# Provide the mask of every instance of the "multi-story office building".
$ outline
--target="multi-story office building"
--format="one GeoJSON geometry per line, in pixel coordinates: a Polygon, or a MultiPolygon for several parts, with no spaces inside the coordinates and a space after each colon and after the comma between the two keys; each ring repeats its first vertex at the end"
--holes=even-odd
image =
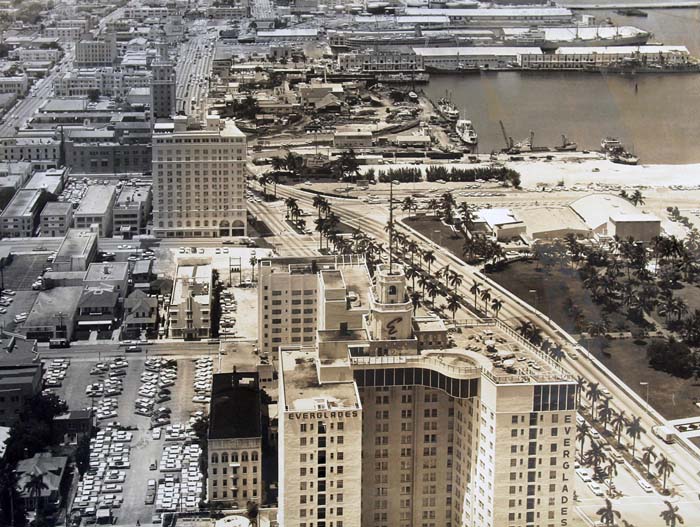
{"type": "Polygon", "coordinates": [[[79,229],[89,229],[96,225],[97,228],[96,233],[101,237],[108,237],[112,235],[112,230],[113,210],[116,194],[116,186],[112,185],[95,185],[89,187],[81,200],[80,204],[74,215],[75,227],[79,229]]]}
{"type": "MultiPolygon", "coordinates": [[[[276,352],[281,346],[294,345],[312,346],[315,341],[316,330],[329,324],[325,319],[331,316],[339,306],[344,310],[346,303],[346,286],[357,289],[368,286],[368,277],[364,260],[353,256],[321,256],[311,257],[267,258],[259,261],[258,278],[258,318],[259,336],[258,341],[262,352],[276,352]],[[346,281],[336,273],[330,273],[342,268],[346,281]],[[328,302],[321,302],[325,298],[328,302]]],[[[362,302],[359,295],[353,293],[350,303],[356,326],[368,308],[366,302],[362,302]]]]}
{"type": "Polygon", "coordinates": [[[171,118],[176,113],[176,74],[174,65],[171,61],[160,58],[153,63],[151,69],[152,73],[151,82],[151,110],[153,119],[162,118],[171,118]]]}
{"type": "Polygon", "coordinates": [[[179,262],[173,287],[173,291],[169,308],[169,334],[171,338],[181,338],[187,340],[194,340],[210,337],[211,327],[212,266],[210,260],[202,258],[192,258],[179,262]]]}
{"type": "Polygon", "coordinates": [[[129,185],[122,188],[115,203],[113,211],[113,230],[115,235],[129,236],[142,233],[146,225],[151,208],[152,198],[151,185],[129,185]]]}
{"type": "Polygon", "coordinates": [[[61,237],[65,236],[68,230],[72,226],[73,214],[74,209],[71,202],[48,202],[44,207],[40,216],[41,236],[46,237],[61,237]]]}
{"type": "Polygon", "coordinates": [[[39,223],[40,214],[47,200],[47,195],[42,189],[19,189],[15,194],[0,215],[0,236],[5,237],[30,237],[34,235],[39,223]]]}
{"type": "Polygon", "coordinates": [[[208,498],[210,502],[226,504],[234,508],[242,507],[249,501],[260,503],[264,500],[262,466],[263,444],[266,428],[266,418],[263,414],[262,393],[259,385],[257,372],[216,373],[213,378],[208,437],[208,498]]]}
{"type": "Polygon", "coordinates": [[[232,121],[220,119],[216,116],[208,116],[204,130],[187,129],[187,117],[176,117],[174,122],[155,123],[153,137],[153,162],[152,166],[154,203],[154,234],[159,237],[211,237],[244,236],[246,232],[246,207],[244,197],[246,146],[246,137],[232,121]]]}
{"type": "Polygon", "coordinates": [[[104,40],[81,40],[75,43],[75,54],[74,63],[77,68],[101,66],[111,66],[117,58],[117,48],[115,36],[108,34],[104,40]]]}
{"type": "Polygon", "coordinates": [[[285,527],[412,526],[525,527],[567,525],[572,512],[576,384],[558,365],[498,320],[466,321],[453,336],[454,344],[432,347],[417,335],[416,328],[446,335],[444,325],[414,319],[401,268],[382,266],[376,271],[372,285],[360,292],[370,306],[360,325],[352,326],[352,318],[337,311],[331,326],[318,330],[315,347],[288,347],[280,348],[280,466],[285,468],[280,478],[280,503],[285,527]],[[360,509],[347,510],[347,502],[360,509]]]}

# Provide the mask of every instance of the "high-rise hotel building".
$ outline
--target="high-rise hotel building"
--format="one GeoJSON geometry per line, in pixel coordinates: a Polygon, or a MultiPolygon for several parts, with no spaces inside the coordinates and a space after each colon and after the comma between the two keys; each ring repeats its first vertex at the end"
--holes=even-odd
{"type": "MultiPolygon", "coordinates": [[[[405,277],[399,267],[380,266],[372,279],[352,283],[352,292],[344,268],[318,270],[318,310],[328,311],[328,303],[334,303],[333,314],[319,321],[314,344],[283,344],[279,347],[280,381],[279,411],[280,521],[286,527],[556,527],[568,525],[573,513],[573,468],[575,445],[576,384],[559,366],[497,320],[467,321],[451,336],[438,318],[413,316],[413,308],[405,290],[405,277]],[[344,310],[338,302],[343,283],[347,288],[344,310]],[[366,308],[358,325],[355,310],[366,308]]],[[[292,279],[285,287],[297,287],[292,279]]]]}
{"type": "Polygon", "coordinates": [[[156,236],[163,238],[184,237],[215,237],[244,236],[246,232],[245,181],[246,137],[235,125],[233,121],[221,119],[217,116],[208,116],[204,129],[188,128],[186,116],[177,116],[173,121],[155,122],[153,132],[153,229],[156,236]]]}

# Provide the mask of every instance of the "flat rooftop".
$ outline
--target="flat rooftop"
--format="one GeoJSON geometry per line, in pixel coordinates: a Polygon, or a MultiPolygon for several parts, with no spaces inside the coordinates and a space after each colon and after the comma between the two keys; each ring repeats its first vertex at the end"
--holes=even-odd
{"type": "Polygon", "coordinates": [[[64,323],[69,324],[72,317],[76,311],[83,291],[82,286],[73,286],[69,287],[59,287],[40,292],[28,317],[23,326],[23,330],[26,331],[30,328],[40,327],[51,328],[56,327],[60,322],[60,318],[63,317],[64,323]]]}
{"type": "Polygon", "coordinates": [[[2,212],[1,217],[16,217],[31,216],[41,196],[42,192],[40,189],[20,189],[15,194],[7,206],[2,212]]]}
{"type": "Polygon", "coordinates": [[[28,340],[10,336],[0,333],[0,368],[25,366],[31,369],[35,368],[38,364],[36,350],[36,341],[32,339],[28,340]]]}
{"type": "Polygon", "coordinates": [[[313,272],[317,272],[336,269],[342,266],[364,266],[365,262],[364,256],[360,255],[335,255],[331,256],[286,257],[279,257],[263,258],[259,260],[259,265],[266,268],[271,267],[273,272],[286,272],[296,274],[309,274],[313,272]]]}
{"type": "Polygon", "coordinates": [[[84,280],[87,282],[97,282],[119,280],[123,280],[127,278],[129,267],[129,262],[107,262],[105,263],[93,263],[89,265],[84,280]]]}
{"type": "Polygon", "coordinates": [[[257,372],[216,373],[213,377],[208,439],[250,438],[261,437],[262,433],[261,412],[261,394],[258,383],[258,376],[257,372]]]}
{"type": "Polygon", "coordinates": [[[70,261],[71,257],[76,256],[83,256],[87,255],[91,247],[97,240],[97,234],[92,232],[87,229],[69,229],[58,250],[54,262],[70,261]]]}
{"type": "Polygon", "coordinates": [[[316,365],[316,352],[311,350],[291,348],[280,350],[281,372],[285,406],[287,411],[307,411],[330,410],[359,409],[361,406],[354,382],[336,382],[319,384],[316,365]]]}
{"type": "Polygon", "coordinates": [[[351,341],[349,342],[369,341],[369,336],[365,329],[350,329],[343,331],[336,329],[327,329],[325,330],[318,330],[318,342],[351,341]]]}
{"type": "Polygon", "coordinates": [[[531,7],[505,8],[484,8],[470,9],[448,8],[425,8],[421,7],[413,8],[408,7],[405,11],[405,16],[425,16],[433,15],[455,17],[478,18],[510,18],[527,20],[527,18],[538,17],[569,17],[573,16],[573,12],[569,9],[565,8],[531,7]]]}
{"type": "Polygon", "coordinates": [[[210,288],[212,277],[212,267],[210,263],[195,264],[183,264],[178,266],[172,296],[171,305],[179,305],[191,292],[195,300],[201,304],[206,304],[210,302],[210,288]]]}
{"type": "Polygon", "coordinates": [[[44,207],[41,213],[42,216],[65,216],[72,208],[72,204],[68,202],[48,202],[44,207]]]}
{"type": "MultiPolygon", "coordinates": [[[[427,57],[444,57],[497,56],[543,55],[543,53],[540,47],[516,47],[494,46],[476,46],[472,47],[414,47],[413,50],[416,55],[427,57]]],[[[589,50],[592,48],[578,48],[581,49],[589,50]]]]}
{"type": "Polygon", "coordinates": [[[443,321],[439,317],[435,316],[426,316],[422,317],[413,317],[413,327],[417,330],[423,332],[430,332],[445,331],[446,327],[443,321]]]}
{"type": "Polygon", "coordinates": [[[116,201],[116,207],[129,207],[133,202],[140,203],[145,202],[149,198],[151,190],[151,185],[141,185],[136,187],[130,186],[124,186],[121,190],[116,201]]]}
{"type": "Polygon", "coordinates": [[[110,212],[112,208],[116,191],[116,185],[94,185],[88,187],[84,196],[81,200],[78,208],[75,215],[95,216],[104,215],[110,212]]]}

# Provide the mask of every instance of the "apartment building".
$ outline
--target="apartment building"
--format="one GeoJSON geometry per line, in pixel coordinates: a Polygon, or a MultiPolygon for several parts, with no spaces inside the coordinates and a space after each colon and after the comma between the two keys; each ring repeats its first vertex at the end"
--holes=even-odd
{"type": "Polygon", "coordinates": [[[96,185],[89,186],[78,207],[74,214],[75,227],[78,229],[91,229],[96,227],[95,231],[99,237],[108,237],[112,235],[112,228],[113,210],[116,194],[116,186],[112,185],[96,185]]]}
{"type": "Polygon", "coordinates": [[[262,394],[257,372],[216,373],[213,377],[208,436],[208,498],[210,502],[224,504],[232,508],[244,507],[248,501],[263,502],[263,477],[262,468],[263,442],[266,418],[263,414],[262,394]]]}
{"type": "Polygon", "coordinates": [[[113,231],[115,235],[129,236],[142,233],[144,231],[151,209],[152,200],[151,185],[130,185],[122,188],[115,203],[113,210],[113,231]]]}
{"type": "Polygon", "coordinates": [[[40,214],[47,199],[47,195],[43,190],[37,189],[19,189],[15,194],[0,215],[0,236],[5,237],[33,237],[39,224],[40,214]]]}
{"type": "Polygon", "coordinates": [[[55,258],[52,264],[53,270],[57,272],[67,272],[86,271],[88,267],[95,259],[97,252],[97,234],[86,229],[69,229],[59,247],[55,258]]]}
{"type": "Polygon", "coordinates": [[[245,178],[246,136],[229,120],[222,120],[217,116],[208,116],[205,128],[200,130],[187,129],[187,117],[177,116],[173,122],[155,124],[152,140],[153,156],[154,234],[159,237],[214,237],[245,236],[247,221],[244,194],[245,178]]]}
{"type": "Polygon", "coordinates": [[[85,67],[106,66],[111,66],[117,58],[117,47],[114,35],[107,35],[107,38],[103,40],[81,40],[75,43],[75,52],[74,63],[77,68],[85,67]]]}
{"type": "Polygon", "coordinates": [[[411,527],[455,526],[474,527],[545,527],[567,525],[573,513],[573,462],[575,443],[576,383],[558,365],[497,319],[463,321],[451,347],[420,348],[402,268],[379,266],[368,294],[370,308],[359,327],[353,327],[351,319],[340,315],[333,321],[336,326],[318,330],[315,347],[288,346],[280,349],[280,458],[285,474],[281,481],[279,499],[285,526],[314,527],[360,525],[411,527]],[[343,504],[362,505],[349,513],[343,504]],[[360,463],[341,464],[349,456],[360,463]]]}
{"type": "Polygon", "coordinates": [[[151,69],[152,73],[151,84],[151,110],[153,119],[162,118],[171,118],[176,113],[176,74],[174,65],[170,60],[158,59],[152,65],[151,69]]]}
{"type": "Polygon", "coordinates": [[[169,309],[169,338],[181,338],[187,340],[196,340],[209,337],[211,330],[212,267],[210,259],[198,258],[189,258],[179,262],[173,287],[169,309]]]}
{"type": "Polygon", "coordinates": [[[8,137],[0,139],[0,160],[7,162],[22,161],[29,161],[35,164],[40,164],[44,166],[55,166],[60,157],[60,141],[51,136],[42,135],[35,137],[8,137]]]}
{"type": "Polygon", "coordinates": [[[361,315],[367,312],[367,304],[357,292],[351,292],[352,300],[346,299],[343,279],[331,272],[342,268],[354,291],[368,289],[368,277],[364,260],[355,256],[321,256],[311,257],[267,258],[258,263],[258,312],[259,345],[263,353],[275,352],[281,347],[289,345],[313,346],[317,329],[326,327],[339,309],[344,311],[348,302],[358,324],[361,315]],[[319,301],[327,297],[328,304],[319,301]]]}
{"type": "Polygon", "coordinates": [[[74,210],[72,204],[68,202],[48,202],[44,207],[40,216],[40,231],[42,237],[62,237],[66,235],[68,229],[72,227],[73,213],[74,210]]]}
{"type": "Polygon", "coordinates": [[[27,75],[22,75],[20,76],[16,76],[0,77],[0,93],[5,94],[9,93],[19,95],[25,95],[29,87],[29,81],[27,75]]]}

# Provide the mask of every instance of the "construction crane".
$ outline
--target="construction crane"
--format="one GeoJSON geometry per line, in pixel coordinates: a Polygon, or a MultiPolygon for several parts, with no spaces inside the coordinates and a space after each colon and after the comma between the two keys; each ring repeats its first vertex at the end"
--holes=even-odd
{"type": "Polygon", "coordinates": [[[512,150],[514,146],[514,143],[512,137],[508,137],[504,124],[502,120],[499,120],[500,127],[502,132],[503,136],[506,146],[505,150],[512,150]]]}

